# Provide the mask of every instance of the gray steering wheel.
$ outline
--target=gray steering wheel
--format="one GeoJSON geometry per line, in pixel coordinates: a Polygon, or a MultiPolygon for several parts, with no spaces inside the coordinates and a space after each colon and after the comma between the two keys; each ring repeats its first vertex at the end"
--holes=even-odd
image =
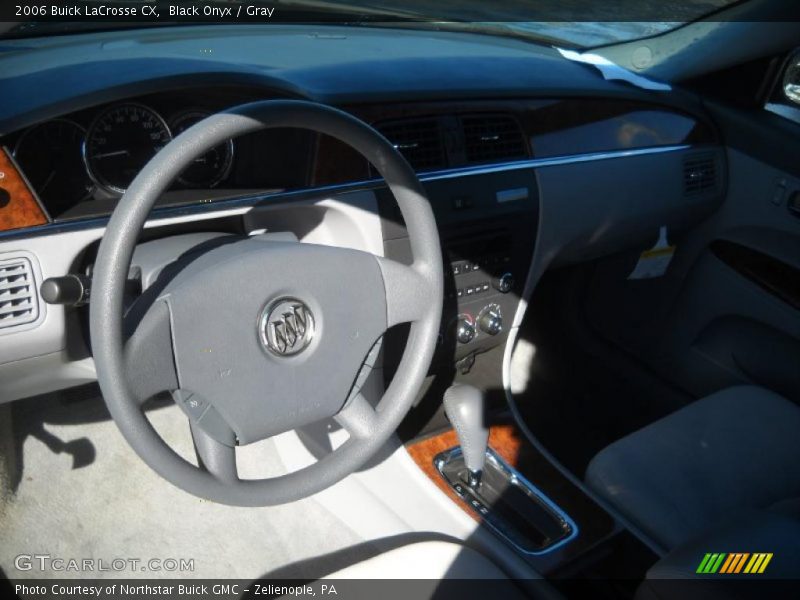
{"type": "Polygon", "coordinates": [[[387,140],[365,123],[342,111],[304,101],[266,101],[248,104],[208,117],[175,138],[146,165],[118,203],[100,244],[94,268],[90,320],[91,341],[99,384],[111,414],[128,443],[150,467],[173,484],[199,497],[230,505],[265,506],[293,501],[318,492],[358,469],[387,441],[409,409],[429,368],[438,336],[443,292],[442,260],[437,228],[431,206],[412,168],[387,140]],[[406,224],[414,260],[410,266],[364,252],[305,243],[272,241],[267,237],[238,238],[202,252],[174,268],[166,283],[146,291],[126,314],[123,303],[124,289],[136,242],[155,201],[193,160],[230,138],[268,128],[304,128],[335,137],[357,150],[377,168],[397,201],[406,224]],[[259,441],[271,436],[332,417],[350,434],[347,442],[302,470],[269,479],[239,479],[234,447],[259,441]],[[188,417],[201,466],[185,461],[155,431],[141,408],[146,400],[168,390],[188,417]],[[394,324],[410,322],[410,335],[396,374],[375,408],[358,391],[374,362],[381,335],[394,324]]]}

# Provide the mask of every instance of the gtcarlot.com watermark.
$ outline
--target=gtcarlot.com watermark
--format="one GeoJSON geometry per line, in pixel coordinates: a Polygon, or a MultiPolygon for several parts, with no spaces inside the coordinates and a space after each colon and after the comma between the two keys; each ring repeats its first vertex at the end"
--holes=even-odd
{"type": "Polygon", "coordinates": [[[194,559],[178,558],[153,558],[147,559],[118,557],[109,559],[64,557],[53,556],[49,554],[21,554],[15,557],[14,566],[19,571],[30,571],[34,570],[43,571],[81,573],[110,572],[163,572],[178,573],[193,572],[195,568],[194,559]]]}

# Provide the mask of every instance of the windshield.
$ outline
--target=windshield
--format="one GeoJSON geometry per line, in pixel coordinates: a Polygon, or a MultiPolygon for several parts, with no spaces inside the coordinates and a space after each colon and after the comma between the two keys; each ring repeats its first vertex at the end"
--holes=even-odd
{"type": "Polygon", "coordinates": [[[595,0],[406,0],[401,2],[384,0],[175,0],[79,0],[71,5],[78,7],[78,13],[56,12],[55,6],[41,8],[50,12],[43,14],[35,13],[37,6],[13,7],[9,4],[0,9],[0,28],[0,38],[41,36],[85,31],[205,23],[336,22],[350,24],[384,24],[477,32],[518,37],[576,48],[584,48],[633,40],[659,34],[712,14],[742,0],[610,0],[603,2],[595,0]]]}

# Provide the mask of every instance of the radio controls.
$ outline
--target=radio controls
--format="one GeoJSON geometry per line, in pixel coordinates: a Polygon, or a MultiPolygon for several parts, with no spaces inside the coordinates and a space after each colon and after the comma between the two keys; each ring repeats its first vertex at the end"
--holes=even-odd
{"type": "Polygon", "coordinates": [[[501,309],[499,305],[495,304],[490,304],[482,309],[478,316],[477,322],[480,330],[489,335],[498,335],[502,330],[503,326],[501,309]]]}
{"type": "Polygon", "coordinates": [[[478,294],[482,294],[490,291],[491,287],[489,281],[484,281],[486,282],[482,282],[462,288],[457,288],[455,291],[455,297],[460,298],[466,296],[472,296],[478,294]]]}
{"type": "Polygon", "coordinates": [[[499,292],[503,293],[507,293],[512,290],[515,283],[514,277],[511,272],[506,272],[494,281],[493,285],[499,292]]]}
{"type": "Polygon", "coordinates": [[[475,337],[476,332],[474,322],[471,316],[466,314],[460,314],[458,318],[456,329],[456,337],[458,342],[462,344],[470,343],[475,337]]]}

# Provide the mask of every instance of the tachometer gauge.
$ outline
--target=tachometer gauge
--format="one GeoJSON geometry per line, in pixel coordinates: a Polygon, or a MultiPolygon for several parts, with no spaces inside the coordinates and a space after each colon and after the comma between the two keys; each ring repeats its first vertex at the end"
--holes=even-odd
{"type": "Polygon", "coordinates": [[[88,198],[94,189],[94,185],[88,176],[83,163],[81,152],[86,130],[75,122],[64,119],[57,119],[36,125],[24,132],[15,145],[13,154],[34,189],[51,214],[55,216],[79,202],[88,198]]]}
{"type": "MultiPolygon", "coordinates": [[[[226,178],[230,171],[233,161],[234,147],[232,139],[213,148],[205,154],[195,159],[193,163],[179,176],[178,181],[185,186],[195,188],[212,188],[226,178]]],[[[170,127],[174,135],[178,135],[198,122],[208,117],[210,113],[203,111],[187,111],[175,115],[170,121],[170,127]]]]}
{"type": "Polygon", "coordinates": [[[155,111],[142,105],[129,103],[110,107],[97,116],[89,128],[84,146],[84,158],[89,174],[98,185],[108,190],[118,193],[123,193],[146,163],[171,140],[171,133],[166,123],[155,111]]]}

